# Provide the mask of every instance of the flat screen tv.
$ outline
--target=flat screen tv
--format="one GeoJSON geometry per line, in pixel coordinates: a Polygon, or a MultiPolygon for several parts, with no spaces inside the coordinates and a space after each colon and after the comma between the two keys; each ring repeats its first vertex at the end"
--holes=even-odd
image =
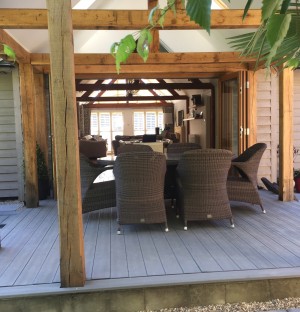
{"type": "Polygon", "coordinates": [[[142,140],[142,142],[156,142],[156,135],[154,134],[144,134],[142,140]]]}

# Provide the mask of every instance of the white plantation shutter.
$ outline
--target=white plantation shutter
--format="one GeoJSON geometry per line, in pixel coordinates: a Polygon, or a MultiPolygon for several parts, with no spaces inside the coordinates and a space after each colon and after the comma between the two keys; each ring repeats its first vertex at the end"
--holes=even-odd
{"type": "Polygon", "coordinates": [[[156,112],[146,112],[146,133],[149,134],[155,134],[155,128],[157,123],[156,120],[157,119],[156,112]]]}
{"type": "Polygon", "coordinates": [[[97,135],[98,133],[99,128],[98,125],[98,114],[96,113],[91,113],[91,124],[90,122],[91,128],[91,132],[90,130],[91,135],[97,135]]]}
{"type": "Polygon", "coordinates": [[[161,128],[159,129],[164,129],[163,118],[163,112],[158,112],[158,118],[157,127],[161,128]]]}
{"type": "Polygon", "coordinates": [[[144,116],[144,112],[134,112],[134,116],[133,120],[134,124],[134,135],[140,135],[145,133],[145,127],[144,116]]]}

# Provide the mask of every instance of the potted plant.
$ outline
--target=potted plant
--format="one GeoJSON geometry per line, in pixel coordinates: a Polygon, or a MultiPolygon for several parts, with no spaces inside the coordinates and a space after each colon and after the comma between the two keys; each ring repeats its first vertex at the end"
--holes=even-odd
{"type": "Polygon", "coordinates": [[[43,152],[38,144],[36,144],[37,164],[38,184],[39,196],[39,200],[46,199],[49,194],[49,179],[47,166],[45,161],[45,157],[43,152]]]}
{"type": "MultiPolygon", "coordinates": [[[[295,189],[297,193],[300,193],[300,169],[295,169],[294,167],[294,175],[295,189]]],[[[293,149],[293,160],[295,164],[295,159],[299,154],[299,149],[294,146],[293,149]]]]}

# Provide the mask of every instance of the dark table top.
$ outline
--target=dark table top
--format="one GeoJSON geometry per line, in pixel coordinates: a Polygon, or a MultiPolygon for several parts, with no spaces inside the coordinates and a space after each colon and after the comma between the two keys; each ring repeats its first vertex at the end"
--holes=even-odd
{"type": "MultiPolygon", "coordinates": [[[[107,155],[109,156],[98,158],[97,160],[97,164],[101,166],[113,165],[115,161],[117,156],[111,155],[107,155]]],[[[167,165],[177,165],[180,158],[181,154],[169,154],[165,153],[166,161],[167,165]]]]}

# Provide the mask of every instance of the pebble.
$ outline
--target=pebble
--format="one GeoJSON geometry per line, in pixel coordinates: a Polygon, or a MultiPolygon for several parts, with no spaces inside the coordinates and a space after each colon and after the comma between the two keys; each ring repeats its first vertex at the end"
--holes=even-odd
{"type": "Polygon", "coordinates": [[[300,298],[286,298],[284,299],[275,299],[270,301],[264,302],[254,302],[246,303],[246,302],[230,304],[218,305],[201,306],[193,307],[169,308],[165,309],[148,311],[139,311],[142,312],[261,312],[265,311],[274,312],[300,312],[300,298]]]}

